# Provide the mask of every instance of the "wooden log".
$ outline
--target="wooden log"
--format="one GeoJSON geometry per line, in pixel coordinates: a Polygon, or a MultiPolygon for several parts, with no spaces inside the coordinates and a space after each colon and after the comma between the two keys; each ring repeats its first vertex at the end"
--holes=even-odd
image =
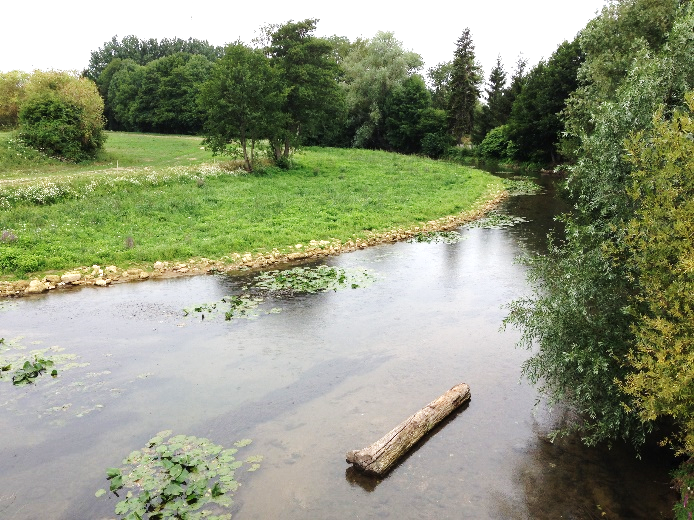
{"type": "Polygon", "coordinates": [[[381,476],[385,475],[402,456],[427,433],[446,417],[470,398],[469,385],[462,383],[455,386],[438,398],[394,428],[380,439],[364,449],[351,451],[346,454],[346,461],[353,464],[355,468],[372,475],[381,476]]]}

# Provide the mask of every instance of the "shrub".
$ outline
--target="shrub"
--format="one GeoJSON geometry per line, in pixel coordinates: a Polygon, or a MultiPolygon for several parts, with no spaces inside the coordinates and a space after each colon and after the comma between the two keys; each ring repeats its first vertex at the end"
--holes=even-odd
{"type": "Polygon", "coordinates": [[[82,150],[82,141],[80,133],[80,120],[81,112],[80,108],[61,100],[54,96],[33,99],[24,104],[20,113],[21,139],[28,145],[51,156],[59,156],[72,161],[79,161],[87,158],[82,150]]]}
{"type": "Polygon", "coordinates": [[[450,147],[452,139],[447,133],[426,133],[423,138],[421,144],[422,153],[431,158],[438,159],[444,156],[450,147]]]}
{"type": "Polygon", "coordinates": [[[513,148],[513,144],[509,139],[507,135],[507,127],[504,125],[495,128],[489,131],[481,143],[477,148],[476,151],[479,156],[484,159],[503,159],[510,158],[509,153],[513,148]]]}
{"type": "Polygon", "coordinates": [[[104,133],[103,102],[94,83],[84,78],[80,78],[69,73],[52,71],[48,72],[35,71],[26,85],[25,99],[21,105],[19,115],[19,135],[26,144],[50,155],[73,161],[80,161],[93,158],[102,147],[105,140],[104,133]]]}

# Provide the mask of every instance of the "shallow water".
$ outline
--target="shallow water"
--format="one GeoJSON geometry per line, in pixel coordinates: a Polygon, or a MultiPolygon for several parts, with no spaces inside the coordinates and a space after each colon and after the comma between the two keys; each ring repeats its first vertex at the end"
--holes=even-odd
{"type": "Polygon", "coordinates": [[[18,387],[0,381],[0,519],[112,519],[115,499],[95,498],[94,491],[108,486],[104,471],[147,442],[158,431],[170,428],[176,434],[204,436],[225,447],[242,438],[254,439],[249,452],[265,456],[259,472],[241,474],[232,512],[237,519],[451,518],[566,519],[601,518],[648,519],[669,518],[673,497],[668,481],[669,452],[649,451],[639,462],[628,448],[588,449],[574,438],[548,443],[547,434],[563,417],[536,406],[537,392],[520,378],[520,365],[529,353],[513,348],[519,333],[500,329],[505,303],[527,292],[523,268],[513,260],[525,251],[541,249],[554,212],[562,208],[549,189],[546,195],[513,197],[504,210],[531,220],[511,228],[460,230],[465,239],[457,243],[404,243],[380,246],[329,259],[328,265],[372,270],[378,280],[366,288],[267,300],[262,308],[282,308],[280,313],[229,322],[218,316],[184,315],[183,309],[238,293],[249,277],[203,276],[79,290],[4,302],[0,312],[0,336],[31,349],[58,346],[77,356],[75,367],[61,372],[57,380],[43,375],[34,386],[18,387]],[[366,478],[352,471],[344,461],[345,452],[371,444],[396,424],[460,381],[470,384],[472,400],[419,445],[382,481],[366,478]]]}

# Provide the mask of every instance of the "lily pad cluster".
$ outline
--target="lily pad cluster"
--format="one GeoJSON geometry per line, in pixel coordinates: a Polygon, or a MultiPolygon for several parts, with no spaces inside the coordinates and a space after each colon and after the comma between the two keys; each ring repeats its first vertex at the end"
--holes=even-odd
{"type": "Polygon", "coordinates": [[[532,178],[526,177],[515,177],[508,179],[502,179],[502,182],[506,190],[511,196],[522,195],[535,195],[541,193],[543,190],[542,186],[538,185],[532,178]]]}
{"type": "MultiPolygon", "coordinates": [[[[254,319],[261,315],[261,311],[258,310],[259,305],[265,300],[260,297],[256,297],[247,294],[236,296],[226,296],[217,302],[211,303],[206,303],[196,306],[191,309],[184,309],[184,314],[188,315],[192,312],[200,313],[212,316],[220,312],[224,312],[225,320],[229,321],[235,319],[254,319]]],[[[265,313],[278,312],[277,310],[273,310],[265,313]]]]}
{"type": "MultiPolygon", "coordinates": [[[[0,381],[5,380],[11,380],[14,386],[19,386],[33,383],[42,374],[47,373],[48,369],[54,366],[54,361],[48,358],[45,358],[37,353],[28,356],[23,353],[12,352],[17,343],[11,342],[6,342],[5,338],[0,338],[0,381]]],[[[56,369],[52,369],[50,373],[52,377],[56,377],[58,373],[56,369]]]]}
{"type": "Polygon", "coordinates": [[[419,233],[412,237],[409,241],[419,243],[434,243],[455,244],[465,239],[465,237],[460,233],[456,231],[437,231],[433,232],[425,232],[419,233]]]}
{"type": "Polygon", "coordinates": [[[124,467],[108,468],[105,473],[110,483],[109,490],[99,489],[95,494],[98,498],[110,492],[122,499],[115,505],[115,514],[126,520],[162,520],[167,519],[206,520],[227,520],[231,518],[228,508],[234,503],[231,497],[239,487],[236,477],[237,471],[246,464],[248,472],[260,468],[261,456],[250,456],[243,461],[235,459],[238,450],[250,444],[252,440],[246,439],[236,442],[233,448],[224,448],[213,443],[208,439],[182,435],[172,436],[171,429],[157,433],[141,450],[135,451],[122,461],[124,467]]]}
{"type": "Polygon", "coordinates": [[[313,293],[339,290],[349,288],[354,289],[366,286],[373,282],[376,278],[369,271],[362,269],[347,269],[331,266],[321,265],[316,267],[298,267],[286,270],[265,272],[257,277],[254,286],[259,289],[274,293],[313,293]]]}
{"type": "Polygon", "coordinates": [[[207,303],[184,309],[184,314],[198,313],[204,316],[213,317],[222,312],[227,321],[238,319],[254,319],[262,315],[279,313],[282,309],[276,308],[265,310],[260,307],[265,301],[266,297],[291,296],[297,294],[310,294],[329,291],[336,291],[349,288],[354,289],[368,286],[375,280],[375,276],[366,269],[348,269],[321,265],[316,267],[300,267],[284,270],[275,270],[262,273],[256,277],[252,283],[244,286],[242,294],[226,296],[217,302],[207,303]]]}
{"type": "Polygon", "coordinates": [[[528,220],[522,217],[514,216],[494,211],[490,211],[485,217],[464,226],[468,228],[498,229],[512,227],[520,223],[528,222],[528,220]]]}

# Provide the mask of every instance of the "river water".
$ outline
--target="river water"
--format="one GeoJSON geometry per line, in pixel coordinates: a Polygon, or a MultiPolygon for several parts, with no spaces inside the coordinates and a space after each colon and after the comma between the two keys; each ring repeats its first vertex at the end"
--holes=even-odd
{"type": "Polygon", "coordinates": [[[365,287],[326,293],[271,298],[260,307],[282,309],[253,320],[225,321],[221,315],[184,314],[183,309],[239,293],[253,275],[227,276],[213,275],[118,285],[104,289],[89,288],[2,302],[0,309],[0,335],[14,351],[53,348],[48,354],[73,356],[54,379],[44,374],[34,385],[19,387],[0,380],[0,519],[114,519],[115,496],[95,498],[95,490],[109,486],[104,473],[161,430],[206,437],[227,448],[242,437],[254,440],[244,451],[264,456],[259,471],[237,473],[240,484],[231,511],[236,519],[434,518],[439,519],[648,519],[669,518],[674,497],[667,474],[672,464],[668,451],[647,450],[639,461],[628,447],[584,448],[576,437],[549,442],[546,434],[562,420],[562,412],[537,405],[537,391],[521,379],[520,366],[530,353],[514,348],[519,332],[500,330],[506,303],[527,293],[524,267],[514,261],[521,254],[542,249],[554,214],[562,208],[548,179],[537,179],[547,185],[543,195],[512,197],[502,210],[528,221],[500,229],[465,228],[458,243],[401,243],[375,247],[325,260],[328,265],[349,269],[368,269],[376,281],[365,287]],[[473,399],[416,447],[385,479],[377,480],[357,474],[345,462],[345,452],[371,444],[398,423],[459,382],[469,383],[473,399]]]}

